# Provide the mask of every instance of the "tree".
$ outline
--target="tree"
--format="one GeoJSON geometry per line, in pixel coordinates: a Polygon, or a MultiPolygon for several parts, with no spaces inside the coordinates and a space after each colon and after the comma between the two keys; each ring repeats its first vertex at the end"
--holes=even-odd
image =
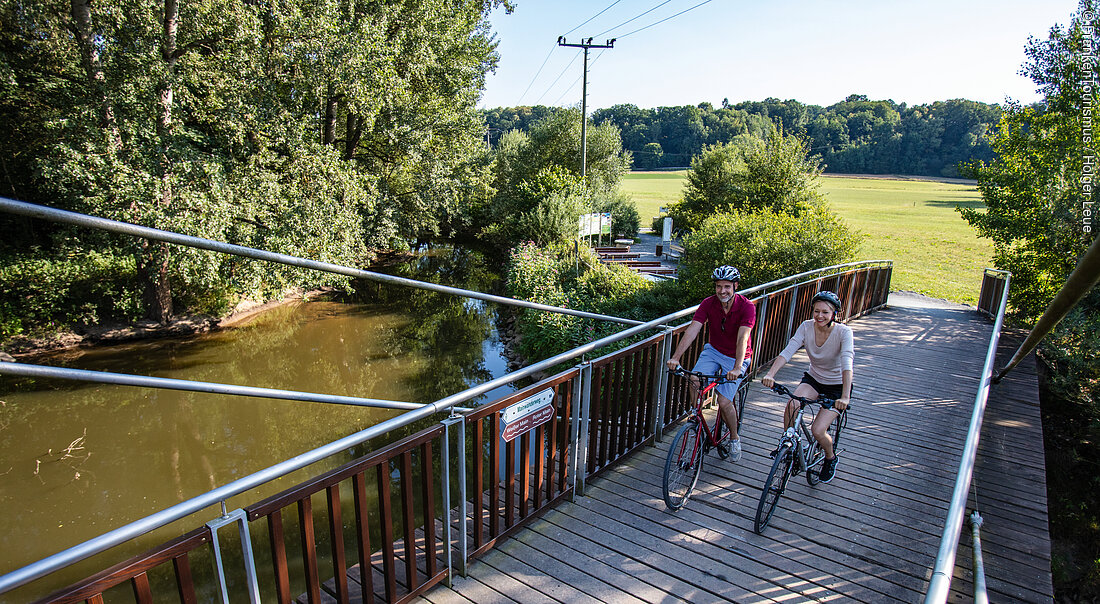
{"type": "Polygon", "coordinates": [[[498,246],[509,247],[521,240],[531,240],[543,243],[554,241],[571,241],[576,234],[579,214],[605,207],[621,207],[622,203],[615,199],[619,181],[630,164],[630,155],[622,150],[617,128],[608,122],[588,129],[587,172],[583,181],[580,175],[580,111],[571,109],[556,111],[532,127],[529,133],[510,131],[503,136],[494,157],[493,167],[495,195],[483,210],[480,220],[481,234],[498,246]]]}
{"type": "Polygon", "coordinates": [[[653,169],[660,166],[663,154],[663,151],[659,143],[652,142],[645,144],[642,150],[633,154],[635,167],[642,169],[653,169]]]}
{"type": "Polygon", "coordinates": [[[1047,41],[1031,38],[1026,48],[1027,61],[1020,73],[1031,77],[1046,98],[1032,107],[1013,104],[1006,107],[990,141],[996,159],[968,164],[968,174],[977,179],[987,210],[960,209],[962,216],[984,236],[992,238],[994,245],[994,264],[1013,273],[1010,303],[1023,320],[1036,319],[1075,266],[1093,236],[1091,215],[1095,197],[1095,153],[1092,149],[1091,117],[1081,109],[1097,107],[1096,67],[1073,58],[1096,50],[1097,31],[1081,15],[1092,10],[1091,0],[1082,3],[1067,30],[1054,26],[1047,41]]]}
{"type": "MultiPolygon", "coordinates": [[[[447,230],[467,203],[489,196],[483,125],[475,106],[485,75],[495,64],[497,53],[485,16],[504,0],[455,0],[445,10],[417,0],[386,2],[331,0],[261,3],[235,0],[136,2],[132,0],[37,2],[6,0],[0,6],[0,119],[5,127],[3,181],[17,198],[190,234],[350,265],[368,261],[373,249],[403,246],[406,239],[447,230]]],[[[176,311],[215,312],[243,296],[278,296],[285,287],[339,283],[341,278],[252,263],[220,255],[49,227],[28,235],[12,255],[34,246],[64,260],[92,248],[114,257],[132,256],[147,295],[146,314],[162,322],[176,311]]]]}
{"type": "Polygon", "coordinates": [[[693,163],[681,201],[670,208],[670,214],[678,227],[690,230],[697,227],[710,215],[717,212],[772,210],[797,216],[808,208],[821,204],[825,201],[818,190],[817,179],[821,172],[819,157],[809,154],[805,139],[773,130],[763,142],[750,138],[742,138],[735,144],[710,147],[693,163]]]}

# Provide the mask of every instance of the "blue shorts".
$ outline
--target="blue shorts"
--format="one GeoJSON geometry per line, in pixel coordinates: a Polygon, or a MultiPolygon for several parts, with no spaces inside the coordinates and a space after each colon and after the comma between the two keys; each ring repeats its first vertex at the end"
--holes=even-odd
{"type": "MultiPolygon", "coordinates": [[[[727,373],[735,367],[736,359],[718,352],[708,342],[704,347],[692,371],[707,374],[727,373]]],[[[728,400],[733,401],[737,390],[751,363],[751,359],[747,358],[743,362],[741,368],[741,377],[734,381],[720,384],[714,389],[728,400]]]]}

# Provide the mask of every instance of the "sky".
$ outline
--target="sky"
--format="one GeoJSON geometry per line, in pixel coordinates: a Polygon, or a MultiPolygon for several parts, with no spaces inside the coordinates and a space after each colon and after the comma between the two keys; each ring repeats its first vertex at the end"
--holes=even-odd
{"type": "Polygon", "coordinates": [[[1077,0],[927,0],[923,1],[863,0],[762,2],[748,0],[516,0],[512,15],[499,8],[489,15],[501,57],[496,72],[489,75],[479,108],[526,105],[579,106],[582,98],[582,50],[557,46],[558,36],[573,44],[591,36],[598,46],[616,37],[612,50],[589,50],[588,111],[628,103],[644,108],[729,102],[777,98],[828,107],[854,93],[911,105],[961,98],[989,103],[1038,101],[1033,82],[1017,73],[1025,60],[1024,48],[1030,35],[1045,40],[1054,24],[1066,25],[1077,8],[1077,0]]]}

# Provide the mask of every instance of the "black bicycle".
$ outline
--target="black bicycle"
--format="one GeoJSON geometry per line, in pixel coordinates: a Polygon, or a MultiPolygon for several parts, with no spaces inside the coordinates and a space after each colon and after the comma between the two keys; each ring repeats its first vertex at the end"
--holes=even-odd
{"type": "MultiPolygon", "coordinates": [[[[730,433],[723,420],[720,412],[716,414],[713,427],[709,426],[702,413],[704,403],[715,386],[728,382],[724,374],[710,375],[689,371],[680,367],[669,372],[674,375],[698,377],[700,383],[694,407],[685,425],[679,430],[670,447],[666,461],[663,482],[663,494],[666,505],[669,509],[675,511],[683,507],[697,483],[705,454],[714,448],[723,460],[728,456],[730,433]]],[[[747,393],[748,378],[739,387],[733,402],[736,406],[739,432],[747,393]]]]}
{"type": "MultiPolygon", "coordinates": [[[[825,453],[813,436],[809,427],[804,420],[806,408],[817,403],[821,409],[833,409],[836,401],[822,395],[815,399],[796,396],[787,388],[776,383],[771,389],[776,393],[798,401],[800,405],[792,426],[786,430],[781,437],[773,465],[763,488],[755,517],[754,530],[759,534],[766,528],[783,493],[791,476],[805,469],[808,483],[813,486],[820,482],[819,473],[815,468],[825,460],[825,453]]],[[[842,431],[846,424],[847,407],[830,423],[827,432],[832,439],[835,454],[839,452],[839,444],[842,431]]]]}

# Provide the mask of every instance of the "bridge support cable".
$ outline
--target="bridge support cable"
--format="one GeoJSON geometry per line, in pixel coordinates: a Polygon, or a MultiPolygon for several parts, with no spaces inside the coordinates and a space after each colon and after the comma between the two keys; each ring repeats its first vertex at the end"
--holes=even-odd
{"type": "Polygon", "coordinates": [[[1100,280],[1100,237],[1094,237],[1093,242],[1079,261],[1076,267],[1007,364],[995,377],[994,383],[998,382],[1036,348],[1040,342],[1100,280]]]}
{"type": "Polygon", "coordinates": [[[247,247],[136,225],[18,201],[0,197],[0,210],[15,214],[85,227],[97,228],[102,230],[185,246],[341,275],[466,297],[504,305],[521,307],[628,325],[639,325],[639,321],[542,304],[389,275],[247,247]]]}
{"type": "Polygon", "coordinates": [[[948,508],[939,550],[924,602],[926,604],[944,604],[948,598],[964,516],[975,465],[983,418],[993,377],[994,362],[1007,304],[1011,275],[1007,273],[998,312],[994,324],[981,376],[981,381],[976,397],[967,435],[959,465],[952,498],[948,508]]]}

